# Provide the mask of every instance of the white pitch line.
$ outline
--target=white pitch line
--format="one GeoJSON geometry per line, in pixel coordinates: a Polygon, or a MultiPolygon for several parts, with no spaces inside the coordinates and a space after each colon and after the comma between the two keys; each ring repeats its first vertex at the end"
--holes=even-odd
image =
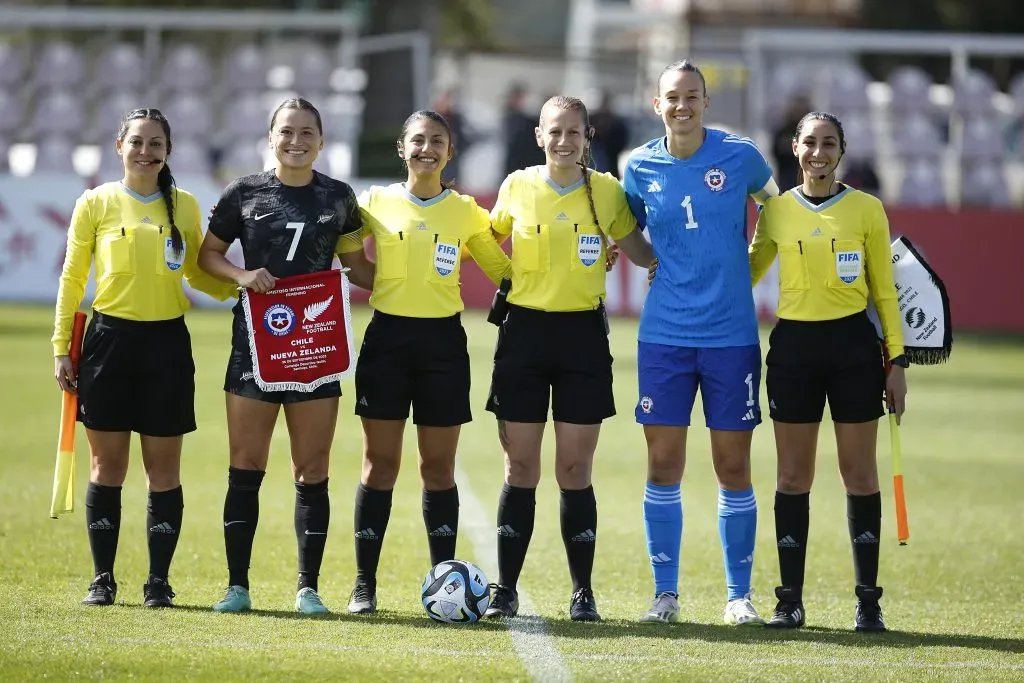
{"type": "MultiPolygon", "coordinates": [[[[521,616],[507,621],[515,650],[533,679],[537,681],[568,682],[572,680],[571,673],[563,657],[548,634],[543,619],[538,616],[521,616]]],[[[487,576],[497,581],[497,546],[495,526],[495,514],[484,507],[473,491],[465,472],[456,467],[456,478],[459,489],[460,509],[460,531],[472,541],[477,559],[487,576]]],[[[518,593],[520,612],[536,615],[536,610],[528,595],[520,589],[518,593]]]]}

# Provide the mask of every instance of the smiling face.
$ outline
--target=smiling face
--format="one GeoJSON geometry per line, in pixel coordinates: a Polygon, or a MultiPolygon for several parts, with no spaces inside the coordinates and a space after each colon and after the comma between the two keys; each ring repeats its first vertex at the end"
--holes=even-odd
{"type": "Polygon", "coordinates": [[[694,71],[672,69],[665,72],[659,80],[659,93],[654,99],[654,110],[663,121],[668,132],[675,135],[686,135],[702,129],[703,114],[709,105],[709,101],[701,75],[694,71]]]}
{"type": "Polygon", "coordinates": [[[582,112],[548,104],[542,110],[539,125],[535,130],[538,145],[544,150],[548,166],[567,170],[576,166],[581,162],[589,144],[586,123],[582,112]]]}
{"type": "Polygon", "coordinates": [[[405,161],[411,173],[419,176],[440,174],[451,157],[453,150],[449,130],[444,124],[426,116],[417,118],[407,123],[399,148],[399,153],[405,161]]]}
{"type": "Polygon", "coordinates": [[[282,108],[275,114],[269,136],[270,145],[274,151],[279,166],[295,169],[311,168],[323,146],[323,140],[316,117],[311,111],[292,108],[282,108]]]}
{"type": "Polygon", "coordinates": [[[800,167],[806,177],[828,176],[835,172],[842,154],[842,142],[838,128],[833,122],[821,119],[806,119],[799,127],[793,143],[793,153],[798,159],[800,167]]]}
{"type": "Polygon", "coordinates": [[[122,137],[115,142],[115,148],[122,158],[126,175],[139,178],[155,178],[165,163],[168,153],[168,140],[161,123],[151,119],[139,118],[128,121],[122,137]]]}

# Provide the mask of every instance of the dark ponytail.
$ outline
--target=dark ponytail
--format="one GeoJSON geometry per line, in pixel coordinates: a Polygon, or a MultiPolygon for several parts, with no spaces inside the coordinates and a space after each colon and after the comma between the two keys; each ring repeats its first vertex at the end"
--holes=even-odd
{"type": "Polygon", "coordinates": [[[175,223],[174,216],[174,202],[175,182],[168,165],[166,156],[170,155],[172,148],[171,128],[165,116],[157,108],[140,108],[128,112],[122,120],[116,138],[118,142],[123,142],[126,135],[130,121],[141,119],[152,120],[160,124],[166,139],[166,151],[162,166],[157,177],[158,188],[162,194],[169,219],[173,251],[177,257],[181,257],[184,247],[182,235],[175,223]]]}
{"type": "Polygon", "coordinates": [[[176,257],[180,257],[184,249],[183,239],[180,231],[175,224],[174,213],[174,201],[172,195],[175,191],[175,181],[166,161],[158,173],[157,180],[159,190],[162,194],[169,220],[171,233],[172,247],[176,257]]]}

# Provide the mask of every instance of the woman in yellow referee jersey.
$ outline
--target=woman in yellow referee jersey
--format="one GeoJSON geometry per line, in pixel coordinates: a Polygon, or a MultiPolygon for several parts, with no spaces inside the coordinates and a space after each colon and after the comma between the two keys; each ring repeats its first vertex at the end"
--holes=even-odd
{"type": "Polygon", "coordinates": [[[366,236],[375,239],[376,268],[370,304],[374,312],[363,339],[356,372],[356,414],[361,416],[364,434],[363,470],[356,497],[354,522],[357,575],[348,608],[351,613],[373,613],[377,607],[376,576],[381,547],[390,515],[393,490],[399,470],[406,422],[410,413],[417,428],[423,511],[432,565],[455,557],[459,502],[454,474],[456,452],[461,425],[470,421],[470,367],[466,335],[461,323],[460,254],[464,245],[490,279],[497,283],[510,274],[510,261],[492,236],[489,215],[471,199],[443,186],[440,175],[455,151],[449,123],[437,112],[419,110],[406,119],[396,149],[407,169],[406,182],[370,189],[358,198],[366,236]]]}
{"type": "Polygon", "coordinates": [[[547,164],[517,171],[505,178],[492,214],[493,229],[500,240],[512,236],[512,279],[508,310],[499,332],[487,409],[497,416],[500,441],[506,461],[506,479],[499,501],[497,520],[499,579],[487,617],[514,617],[518,609],[517,584],[534,527],[536,488],[540,480],[542,439],[550,407],[555,429],[555,475],[561,492],[560,521],[573,588],[569,609],[573,621],[599,621],[591,580],[597,525],[596,501],[591,481],[591,468],[602,421],[615,414],[612,386],[612,366],[604,301],[609,236],[635,264],[647,267],[654,258],[652,247],[637,229],[623,190],[614,175],[592,171],[585,165],[593,133],[584,103],[575,97],[556,96],[544,103],[536,133],[537,144],[544,150],[547,164]]]}
{"type": "Polygon", "coordinates": [[[847,492],[847,512],[855,566],[857,606],[855,620],[856,631],[884,631],[877,584],[881,507],[876,461],[877,422],[883,413],[883,398],[898,418],[903,414],[906,386],[902,331],[893,276],[888,221],[879,199],[836,181],[836,169],[846,149],[841,121],[829,113],[811,112],[798,123],[792,144],[801,169],[800,185],[764,204],[749,255],[754,284],[765,274],[778,253],[780,286],[779,320],[772,333],[767,358],[766,384],[778,455],[777,490],[774,509],[782,585],[775,590],[779,601],[768,627],[800,628],[805,620],[802,594],[809,519],[809,494],[813,479],[819,425],[828,399],[838,448],[839,467],[847,492]],[[872,297],[880,315],[891,366],[886,375],[882,348],[866,312],[868,296],[872,297]]]}
{"type": "Polygon", "coordinates": [[[224,301],[234,292],[231,284],[208,277],[195,263],[202,236],[198,203],[193,195],[176,187],[166,160],[172,151],[171,129],[166,118],[157,109],[137,109],[125,115],[114,145],[124,164],[124,178],[86,191],[77,201],[71,221],[57,300],[53,340],[56,379],[62,390],[78,392],[79,420],[85,426],[91,450],[91,472],[86,497],[86,520],[96,576],[83,603],[89,605],[113,605],[117,591],[114,566],[121,521],[121,489],[128,469],[131,432],[139,432],[149,492],[147,512],[149,576],[143,588],[144,607],[170,607],[174,596],[167,577],[181,527],[183,506],[180,470],[183,435],[196,429],[194,402],[194,366],[189,335],[183,315],[190,306],[182,287],[182,277],[192,286],[224,301]],[[96,291],[76,378],[69,356],[73,316],[82,302],[94,258],[96,266],[96,291]]]}

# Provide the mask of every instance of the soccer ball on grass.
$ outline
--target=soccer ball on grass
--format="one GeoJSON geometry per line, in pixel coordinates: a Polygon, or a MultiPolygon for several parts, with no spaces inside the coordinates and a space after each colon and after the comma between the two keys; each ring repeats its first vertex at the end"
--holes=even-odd
{"type": "Polygon", "coordinates": [[[423,582],[421,594],[423,606],[431,619],[443,623],[473,623],[480,619],[489,606],[491,597],[487,579],[482,570],[472,563],[460,560],[452,560],[439,563],[428,572],[423,582]]]}

